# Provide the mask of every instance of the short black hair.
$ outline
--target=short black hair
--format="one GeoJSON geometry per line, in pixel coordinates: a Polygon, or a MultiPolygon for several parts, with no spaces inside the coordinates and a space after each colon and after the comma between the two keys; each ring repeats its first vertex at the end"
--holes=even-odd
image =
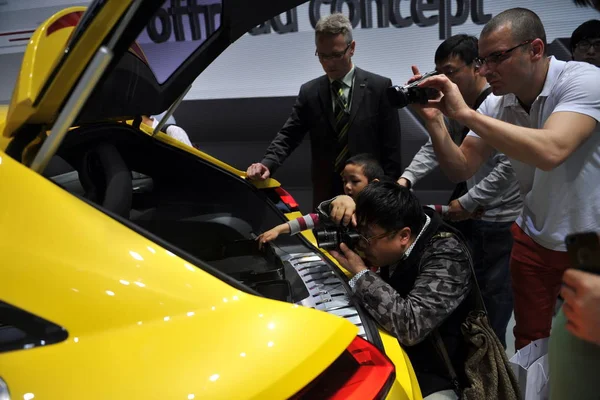
{"type": "Polygon", "coordinates": [[[465,34],[459,34],[451,37],[442,42],[437,49],[434,58],[435,64],[440,63],[452,56],[458,56],[466,65],[470,65],[478,55],[478,39],[473,36],[465,34]]]}
{"type": "Polygon", "coordinates": [[[486,23],[481,33],[480,38],[484,37],[495,31],[508,23],[511,28],[512,34],[515,45],[526,41],[538,38],[542,40],[546,52],[547,43],[545,30],[540,18],[535,12],[525,8],[512,8],[498,14],[486,23]]]}
{"type": "Polygon", "coordinates": [[[600,1],[598,0],[573,0],[573,1],[577,6],[586,7],[591,7],[596,8],[599,12],[600,10],[600,1]]]}
{"type": "Polygon", "coordinates": [[[348,158],[344,165],[356,165],[362,167],[363,173],[370,183],[375,179],[381,179],[384,175],[383,169],[377,159],[372,155],[368,153],[362,153],[348,158]]]}
{"type": "Polygon", "coordinates": [[[575,49],[575,48],[580,41],[586,39],[594,39],[600,37],[600,20],[594,19],[585,22],[579,26],[574,30],[570,39],[570,49],[572,53],[575,49]]]}
{"type": "Polygon", "coordinates": [[[408,227],[411,229],[411,235],[417,235],[425,224],[425,215],[422,207],[418,199],[408,188],[386,180],[387,181],[375,182],[369,183],[358,196],[356,203],[356,213],[358,226],[365,227],[372,225],[377,225],[388,232],[395,231],[408,227]]]}

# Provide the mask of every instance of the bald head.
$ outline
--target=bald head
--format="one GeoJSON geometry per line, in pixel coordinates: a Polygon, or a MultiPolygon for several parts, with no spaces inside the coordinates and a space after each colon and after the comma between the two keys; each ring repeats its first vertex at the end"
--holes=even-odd
{"type": "Polygon", "coordinates": [[[532,11],[524,8],[513,8],[496,15],[485,25],[479,38],[483,38],[505,26],[510,27],[513,40],[516,44],[539,38],[543,41],[544,47],[546,49],[546,34],[542,23],[538,15],[532,11]]]}

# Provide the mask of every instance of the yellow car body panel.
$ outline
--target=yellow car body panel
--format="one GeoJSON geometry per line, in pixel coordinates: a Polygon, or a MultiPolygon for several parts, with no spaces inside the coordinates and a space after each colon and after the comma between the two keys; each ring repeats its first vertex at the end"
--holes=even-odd
{"type": "Polygon", "coordinates": [[[131,0],[107,1],[94,18],[94,23],[85,30],[60,67],[60,73],[50,79],[63,55],[66,42],[75,27],[65,27],[48,35],[48,28],[62,17],[68,14],[86,10],[86,7],[69,7],[55,14],[39,26],[34,32],[26,49],[11,101],[9,112],[3,132],[3,136],[10,137],[25,123],[46,123],[54,121],[68,95],[90,60],[106,36],[112,29],[132,2],[131,0]],[[47,91],[42,94],[41,89],[48,83],[47,91]]]}
{"type": "Polygon", "coordinates": [[[0,283],[0,299],[64,327],[70,335],[66,341],[42,347],[0,354],[0,371],[14,398],[22,398],[28,392],[39,398],[186,398],[191,394],[203,398],[286,398],[301,389],[331,364],[356,335],[357,328],[347,321],[310,309],[257,297],[241,292],[143,237],[8,157],[0,152],[0,208],[3,212],[0,246],[3,262],[0,283]]]}
{"type": "MultiPolygon", "coordinates": [[[[189,146],[167,135],[160,130],[154,137],[162,142],[181,149],[195,155],[200,158],[213,164],[235,175],[245,179],[246,177],[246,172],[238,169],[194,147],[189,146]]],[[[253,185],[259,189],[274,188],[282,186],[275,178],[270,178],[263,181],[255,181],[257,180],[250,181],[253,185]]],[[[150,136],[153,136],[153,129],[150,127],[142,123],[140,126],[140,130],[150,136]]],[[[131,125],[133,121],[127,121],[127,123],[131,125]]]]}
{"type": "MultiPolygon", "coordinates": [[[[241,291],[174,254],[69,193],[0,151],[0,252],[3,266],[0,270],[0,300],[64,327],[69,335],[66,341],[36,348],[0,353],[0,377],[7,382],[13,398],[75,398],[105,399],[156,398],[265,398],[270,399],[287,398],[304,387],[328,367],[356,336],[358,328],[344,319],[302,307],[254,296],[241,291]]],[[[4,148],[23,125],[42,124],[50,128],[72,88],[99,46],[131,4],[131,0],[107,0],[63,61],[64,45],[75,29],[69,26],[47,36],[48,28],[61,17],[85,8],[72,7],[54,15],[36,30],[26,51],[10,107],[0,107],[0,148],[4,148]],[[59,74],[53,74],[60,63],[59,74]]],[[[411,365],[396,339],[380,331],[387,355],[396,364],[396,378],[386,398],[419,400],[421,396],[411,365]]],[[[245,173],[201,151],[183,144],[161,132],[154,136],[155,140],[189,153],[241,178],[245,173]]],[[[42,129],[35,144],[25,147],[22,159],[30,159],[45,135],[42,129]]],[[[259,189],[280,187],[276,179],[251,183],[259,189]]],[[[313,232],[303,232],[304,236],[316,246],[313,232]]],[[[141,124],[140,130],[149,136],[153,133],[150,127],[141,124]]],[[[287,218],[295,218],[300,213],[290,213],[287,218]]]]}

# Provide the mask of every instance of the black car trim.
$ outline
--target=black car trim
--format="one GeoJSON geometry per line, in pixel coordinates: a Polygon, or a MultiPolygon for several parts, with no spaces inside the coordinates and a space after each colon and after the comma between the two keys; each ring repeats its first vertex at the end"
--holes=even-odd
{"type": "Polygon", "coordinates": [[[60,343],[68,338],[68,331],[61,326],[4,301],[0,300],[0,353],[60,343]],[[4,338],[12,334],[12,340],[4,338]],[[6,343],[2,339],[6,339],[6,343]]]}

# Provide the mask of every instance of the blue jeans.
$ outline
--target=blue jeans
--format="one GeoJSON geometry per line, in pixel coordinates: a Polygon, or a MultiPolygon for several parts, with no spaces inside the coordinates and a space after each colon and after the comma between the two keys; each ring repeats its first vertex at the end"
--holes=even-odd
{"type": "Polygon", "coordinates": [[[490,222],[473,219],[469,235],[467,237],[472,251],[475,274],[481,290],[483,298],[488,314],[488,318],[492,328],[506,349],[506,329],[513,311],[513,298],[509,263],[513,242],[513,238],[510,229],[513,222],[490,222]]]}

